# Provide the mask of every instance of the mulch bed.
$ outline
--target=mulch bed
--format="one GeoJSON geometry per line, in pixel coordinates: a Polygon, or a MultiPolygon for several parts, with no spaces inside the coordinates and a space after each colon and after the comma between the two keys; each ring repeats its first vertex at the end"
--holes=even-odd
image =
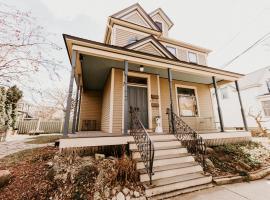
{"type": "Polygon", "coordinates": [[[10,200],[25,199],[49,199],[50,195],[53,191],[55,187],[52,181],[48,180],[47,175],[48,168],[46,164],[54,155],[57,149],[52,147],[45,147],[32,150],[27,150],[8,157],[4,158],[0,160],[0,169],[7,169],[11,171],[12,177],[8,185],[0,189],[0,199],[10,200]]]}

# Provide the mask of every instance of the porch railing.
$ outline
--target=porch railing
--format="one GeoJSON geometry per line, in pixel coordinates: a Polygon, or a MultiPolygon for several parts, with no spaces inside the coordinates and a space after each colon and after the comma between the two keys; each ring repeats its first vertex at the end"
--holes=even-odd
{"type": "Polygon", "coordinates": [[[168,108],[167,107],[167,111],[169,123],[169,131],[170,133],[175,135],[176,138],[180,141],[182,145],[186,147],[188,151],[189,152],[196,155],[199,159],[198,161],[201,163],[204,170],[206,169],[205,160],[206,149],[206,145],[203,140],[201,136],[187,124],[178,116],[168,108]]]}
{"type": "Polygon", "coordinates": [[[142,160],[145,166],[145,168],[149,176],[150,180],[150,184],[152,184],[152,176],[154,173],[153,169],[154,153],[154,144],[144,126],[138,116],[138,113],[139,109],[137,108],[130,107],[130,122],[131,120],[130,127],[130,134],[133,136],[142,160]]]}

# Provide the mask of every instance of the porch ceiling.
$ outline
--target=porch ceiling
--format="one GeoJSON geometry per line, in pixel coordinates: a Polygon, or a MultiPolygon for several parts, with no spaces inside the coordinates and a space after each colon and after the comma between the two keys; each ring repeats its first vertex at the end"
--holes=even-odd
{"type": "MultiPolygon", "coordinates": [[[[83,55],[82,66],[82,74],[83,84],[86,89],[95,90],[102,90],[103,88],[109,73],[110,73],[111,68],[115,68],[124,69],[124,65],[123,61],[119,61],[105,58],[87,55],[83,55]]],[[[197,83],[208,84],[212,84],[212,76],[207,76],[194,74],[190,74],[178,71],[172,71],[172,76],[174,80],[178,80],[197,83]]],[[[167,70],[150,66],[144,66],[144,72],[158,75],[162,78],[167,78],[167,70]]],[[[133,63],[129,62],[129,71],[135,71],[139,72],[140,65],[133,63]]],[[[217,78],[217,82],[223,80],[217,78]]]]}

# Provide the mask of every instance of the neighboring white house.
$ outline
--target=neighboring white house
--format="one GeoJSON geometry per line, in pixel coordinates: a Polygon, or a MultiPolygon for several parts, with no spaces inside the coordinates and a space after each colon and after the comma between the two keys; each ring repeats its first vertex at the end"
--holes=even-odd
{"type": "MultiPolygon", "coordinates": [[[[248,114],[251,113],[257,115],[260,111],[262,115],[263,126],[268,129],[270,129],[270,66],[269,66],[248,74],[242,78],[238,81],[243,104],[243,109],[244,107],[248,127],[253,128],[257,127],[255,120],[248,114]]],[[[244,127],[238,98],[235,84],[231,83],[226,85],[222,85],[219,89],[219,96],[223,119],[225,128],[241,129],[244,127]]],[[[213,101],[214,101],[213,105],[214,109],[215,121],[218,122],[218,115],[216,107],[216,99],[214,95],[214,91],[211,91],[213,101]]]]}

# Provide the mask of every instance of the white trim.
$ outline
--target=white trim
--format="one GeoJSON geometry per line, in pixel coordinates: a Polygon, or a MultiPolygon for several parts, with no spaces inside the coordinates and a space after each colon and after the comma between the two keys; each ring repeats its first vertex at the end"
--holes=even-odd
{"type": "MultiPolygon", "coordinates": [[[[200,112],[199,99],[198,95],[197,88],[196,86],[192,86],[180,84],[175,84],[175,94],[177,109],[177,115],[180,116],[180,112],[178,98],[177,89],[178,87],[183,88],[194,89],[195,93],[196,101],[198,112],[198,116],[189,116],[192,117],[200,117],[200,112]]],[[[184,115],[183,117],[185,117],[184,115]]]]}
{"type": "Polygon", "coordinates": [[[161,126],[163,130],[162,121],[162,116],[161,103],[161,99],[160,86],[160,82],[159,75],[155,76],[157,77],[157,84],[158,92],[159,100],[158,98],[159,106],[159,114],[161,121],[161,126]]]}
{"type": "Polygon", "coordinates": [[[113,114],[114,98],[114,80],[115,70],[116,69],[112,68],[111,73],[111,84],[110,99],[110,110],[109,125],[109,133],[112,133],[113,127],[113,114]]]}
{"type": "Polygon", "coordinates": [[[113,25],[113,28],[116,28],[124,30],[130,32],[140,35],[145,36],[147,36],[151,35],[140,31],[138,31],[133,29],[118,25],[114,24],[116,25],[113,25]]]}
{"type": "Polygon", "coordinates": [[[125,96],[124,91],[124,71],[122,71],[122,132],[124,135],[124,94],[125,96]]]}

